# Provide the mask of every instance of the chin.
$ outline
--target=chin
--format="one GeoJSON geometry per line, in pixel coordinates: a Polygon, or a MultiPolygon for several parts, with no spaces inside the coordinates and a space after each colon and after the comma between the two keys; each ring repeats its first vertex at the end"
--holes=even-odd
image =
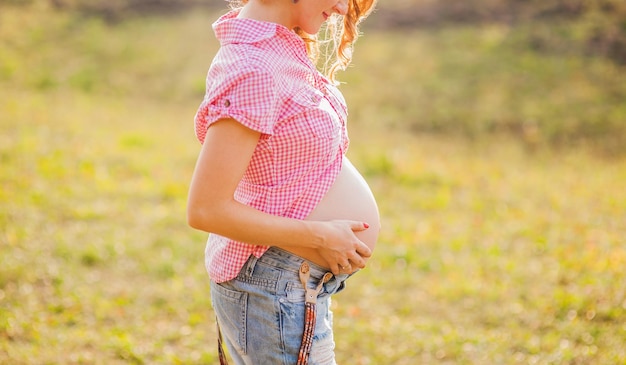
{"type": "Polygon", "coordinates": [[[321,27],[321,24],[320,24],[316,26],[306,27],[301,27],[301,30],[311,35],[316,34],[320,31],[321,27]]]}

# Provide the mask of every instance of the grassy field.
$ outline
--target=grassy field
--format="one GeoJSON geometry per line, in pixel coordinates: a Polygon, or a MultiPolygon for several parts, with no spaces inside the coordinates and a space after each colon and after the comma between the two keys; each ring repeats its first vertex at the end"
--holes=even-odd
{"type": "MultiPolygon", "coordinates": [[[[481,126],[473,135],[408,133],[401,121],[469,116],[461,91],[476,95],[486,115],[497,116],[503,90],[514,90],[516,80],[529,89],[518,95],[524,110],[541,115],[541,98],[558,104],[549,113],[572,120],[588,109],[567,108],[568,101],[604,100],[621,88],[624,71],[599,61],[570,61],[560,74],[525,71],[524,82],[502,69],[476,69],[485,59],[463,44],[483,39],[485,48],[500,34],[495,29],[463,30],[455,37],[450,29],[438,33],[416,32],[401,53],[397,34],[369,34],[361,40],[343,88],[351,108],[351,158],[367,178],[378,199],[384,227],[374,259],[334,301],[338,362],[351,364],[626,364],[626,158],[604,158],[582,146],[553,148],[531,130],[520,139],[499,135],[483,136],[481,126]],[[554,83],[551,98],[528,91],[544,82],[554,83]],[[487,76],[498,77],[498,91],[479,86],[487,76]],[[464,63],[469,81],[460,73],[447,74],[464,63]],[[602,80],[614,80],[604,90],[600,86],[602,80]],[[557,90],[569,90],[560,101],[557,90]],[[393,60],[399,67],[384,67],[393,60]],[[408,94],[417,104],[405,102],[408,94]]],[[[0,364],[217,364],[214,321],[203,263],[204,235],[185,226],[185,208],[187,188],[199,146],[193,135],[192,119],[202,95],[204,73],[216,46],[210,32],[210,15],[199,13],[167,18],[132,19],[113,25],[33,8],[28,11],[6,9],[0,14],[0,364]]],[[[522,53],[523,64],[555,71],[558,59],[522,53]]],[[[601,104],[594,112],[607,108],[621,116],[622,108],[617,104],[601,104]]]]}

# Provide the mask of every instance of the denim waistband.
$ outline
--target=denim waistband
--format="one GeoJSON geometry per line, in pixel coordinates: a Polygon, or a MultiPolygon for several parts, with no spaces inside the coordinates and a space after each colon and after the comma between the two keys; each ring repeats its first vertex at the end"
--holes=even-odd
{"type": "MultiPolygon", "coordinates": [[[[309,285],[316,285],[329,270],[292,253],[277,247],[271,247],[259,258],[251,256],[242,269],[238,278],[241,279],[245,276],[251,275],[257,263],[262,263],[268,266],[274,267],[282,272],[282,279],[299,281],[299,272],[301,264],[306,261],[310,267],[310,280],[309,285]]],[[[336,293],[344,289],[345,281],[352,275],[346,274],[341,274],[333,276],[324,286],[325,288],[324,292],[330,294],[336,293]]]]}
{"type": "Polygon", "coordinates": [[[300,269],[301,264],[305,261],[307,261],[311,270],[311,278],[317,278],[321,279],[325,273],[329,272],[330,270],[307,260],[290,252],[277,247],[270,247],[262,256],[259,260],[269,265],[275,266],[294,273],[298,274],[300,269]]]}

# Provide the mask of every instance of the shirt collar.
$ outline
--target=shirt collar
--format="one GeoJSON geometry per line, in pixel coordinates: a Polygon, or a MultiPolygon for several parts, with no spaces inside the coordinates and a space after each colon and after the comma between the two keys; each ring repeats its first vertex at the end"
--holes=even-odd
{"type": "Polygon", "coordinates": [[[275,23],[243,18],[237,18],[239,10],[235,9],[220,17],[213,25],[213,29],[217,38],[222,46],[234,43],[246,43],[250,44],[271,38],[277,35],[281,35],[292,41],[299,43],[304,47],[304,43],[299,36],[285,26],[275,23]]]}

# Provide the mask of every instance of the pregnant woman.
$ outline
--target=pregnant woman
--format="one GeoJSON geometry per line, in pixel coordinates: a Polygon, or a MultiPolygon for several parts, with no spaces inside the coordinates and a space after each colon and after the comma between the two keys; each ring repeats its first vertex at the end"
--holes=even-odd
{"type": "Polygon", "coordinates": [[[205,96],[195,116],[195,132],[202,145],[190,186],[187,215],[190,226],[210,233],[205,252],[205,262],[211,281],[211,296],[220,334],[220,361],[226,364],[223,343],[235,364],[335,364],[330,296],[344,288],[347,279],[366,264],[374,248],[380,228],[378,209],[368,185],[345,155],[348,145],[346,104],[334,81],[335,72],[349,65],[352,45],[358,36],[357,24],[371,12],[374,0],[249,0],[215,21],[213,28],[221,46],[208,71],[205,96]],[[330,70],[325,76],[317,70],[314,63],[320,49],[316,35],[324,22],[329,22],[330,38],[336,40],[336,51],[330,56],[330,70]]]}

